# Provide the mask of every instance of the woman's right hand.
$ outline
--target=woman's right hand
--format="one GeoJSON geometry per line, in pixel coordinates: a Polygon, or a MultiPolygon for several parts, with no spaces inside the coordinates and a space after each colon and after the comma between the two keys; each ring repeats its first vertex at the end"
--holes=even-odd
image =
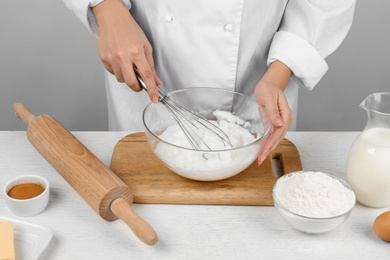
{"type": "Polygon", "coordinates": [[[159,98],[158,93],[157,86],[162,84],[155,71],[152,53],[152,47],[142,30],[132,17],[128,9],[123,4],[121,0],[106,0],[91,9],[96,17],[100,32],[98,43],[99,54],[105,67],[111,74],[115,75],[117,80],[122,83],[126,83],[131,89],[137,92],[143,90],[137,79],[133,68],[136,67],[147,87],[149,96],[153,103],[157,103],[159,98]]]}

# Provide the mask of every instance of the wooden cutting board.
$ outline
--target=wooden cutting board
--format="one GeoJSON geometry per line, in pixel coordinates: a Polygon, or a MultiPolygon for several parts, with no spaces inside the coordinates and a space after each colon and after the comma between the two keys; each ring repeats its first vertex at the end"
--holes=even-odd
{"type": "Polygon", "coordinates": [[[255,162],[245,170],[237,175],[224,180],[207,182],[191,180],[180,176],[170,170],[155,156],[148,143],[144,133],[136,133],[127,136],[120,140],[115,146],[110,167],[113,172],[133,190],[135,203],[189,204],[245,205],[273,205],[272,192],[272,188],[276,180],[273,167],[272,159],[279,159],[282,169],[283,174],[301,170],[302,168],[299,153],[295,145],[285,138],[281,143],[263,163],[259,167],[255,162]]]}

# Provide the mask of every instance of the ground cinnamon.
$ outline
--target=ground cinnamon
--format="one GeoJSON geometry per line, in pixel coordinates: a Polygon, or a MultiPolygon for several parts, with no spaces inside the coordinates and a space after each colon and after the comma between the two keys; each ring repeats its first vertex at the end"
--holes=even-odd
{"type": "Polygon", "coordinates": [[[9,196],[15,199],[22,199],[20,200],[26,199],[30,199],[35,197],[41,194],[45,189],[41,184],[37,183],[25,183],[17,185],[16,185],[11,188],[8,192],[8,196],[9,196]]]}

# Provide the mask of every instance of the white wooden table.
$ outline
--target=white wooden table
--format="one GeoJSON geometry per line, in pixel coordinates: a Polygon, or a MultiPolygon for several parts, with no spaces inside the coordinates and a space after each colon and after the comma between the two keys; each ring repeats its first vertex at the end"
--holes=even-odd
{"type": "MultiPolygon", "coordinates": [[[[25,174],[37,174],[47,178],[51,186],[51,196],[47,209],[39,215],[26,218],[15,217],[7,208],[3,196],[0,197],[0,216],[19,219],[47,227],[53,231],[53,238],[40,259],[73,259],[240,259],[390,259],[390,244],[379,239],[373,231],[372,226],[376,217],[383,212],[390,210],[390,207],[377,209],[357,205],[348,221],[338,229],[328,233],[319,235],[309,235],[294,230],[285,223],[274,207],[246,206],[169,205],[145,204],[134,204],[133,209],[155,229],[159,237],[159,242],[154,246],[147,246],[138,240],[122,220],[108,222],[99,217],[90,207],[29,143],[24,132],[0,131],[0,190],[7,180],[25,174]]],[[[299,149],[304,170],[322,171],[330,173],[345,179],[345,169],[347,154],[358,132],[289,132],[286,137],[296,145],[299,149]]],[[[73,134],[107,165],[109,165],[114,146],[123,137],[130,133],[120,132],[73,132],[73,134]]]]}

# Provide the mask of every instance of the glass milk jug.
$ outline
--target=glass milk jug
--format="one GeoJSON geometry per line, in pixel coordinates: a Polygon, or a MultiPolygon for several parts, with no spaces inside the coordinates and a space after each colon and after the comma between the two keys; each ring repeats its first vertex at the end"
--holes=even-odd
{"type": "Polygon", "coordinates": [[[361,108],[365,109],[368,114],[368,120],[364,131],[357,137],[352,146],[348,155],[346,176],[348,182],[355,192],[358,201],[363,204],[370,207],[384,207],[390,205],[390,93],[375,93],[368,96],[360,105],[361,108]]]}

